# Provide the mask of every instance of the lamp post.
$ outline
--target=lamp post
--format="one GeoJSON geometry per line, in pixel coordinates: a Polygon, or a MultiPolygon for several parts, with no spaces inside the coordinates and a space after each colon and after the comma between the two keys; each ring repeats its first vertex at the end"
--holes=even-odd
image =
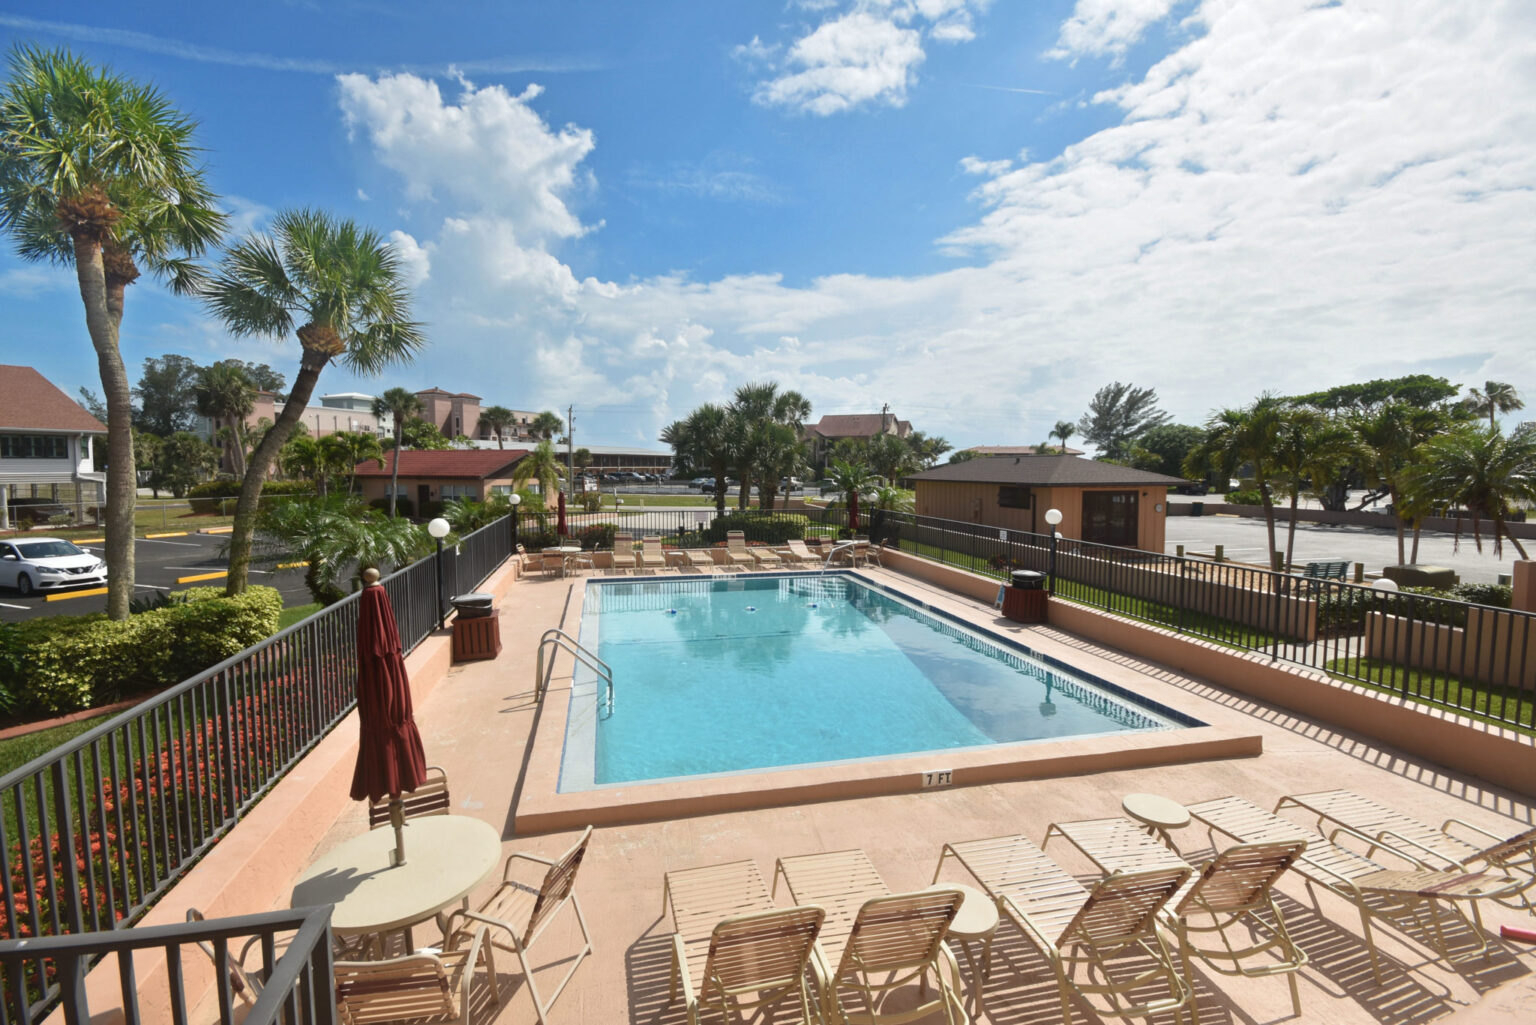
{"type": "Polygon", "coordinates": [[[520,494],[514,490],[509,497],[511,522],[512,540],[512,545],[514,552],[518,543],[518,507],[521,503],[522,499],[520,494]]]}
{"type": "Polygon", "coordinates": [[[1059,509],[1051,508],[1046,511],[1044,517],[1052,532],[1048,574],[1047,592],[1054,593],[1056,566],[1057,544],[1061,534],[1055,529],[1062,521],[1063,515],[1059,509]]]}
{"type": "Polygon", "coordinates": [[[432,519],[427,526],[428,533],[436,541],[436,557],[435,561],[438,616],[438,630],[444,629],[445,624],[445,607],[442,560],[443,548],[443,539],[450,532],[450,524],[444,519],[440,517],[432,519]]]}

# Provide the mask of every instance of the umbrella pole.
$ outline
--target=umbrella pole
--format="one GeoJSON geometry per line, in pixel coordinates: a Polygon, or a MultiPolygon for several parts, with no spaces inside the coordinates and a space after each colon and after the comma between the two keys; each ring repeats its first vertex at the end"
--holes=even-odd
{"type": "Polygon", "coordinates": [[[395,848],[393,856],[393,864],[397,866],[404,865],[406,861],[403,837],[403,829],[405,821],[402,799],[398,796],[392,796],[389,807],[390,815],[390,821],[395,837],[395,848]]]}

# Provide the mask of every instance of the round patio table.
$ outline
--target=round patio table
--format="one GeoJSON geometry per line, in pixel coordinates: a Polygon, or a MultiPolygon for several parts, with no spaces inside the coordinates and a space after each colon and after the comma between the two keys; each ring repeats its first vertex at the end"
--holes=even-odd
{"type": "Polygon", "coordinates": [[[958,913],[949,928],[946,938],[958,941],[963,955],[969,963],[974,980],[973,993],[976,1016],[984,1014],[983,987],[990,975],[993,939],[999,926],[999,915],[996,904],[984,894],[970,886],[946,882],[931,884],[925,890],[958,890],[964,898],[958,913]],[[979,966],[971,950],[971,943],[978,941],[982,944],[982,956],[979,966]]]}
{"type": "Polygon", "coordinates": [[[325,854],[306,870],[292,891],[291,907],[333,904],[332,930],[343,936],[372,935],[407,929],[407,944],[413,948],[408,932],[409,928],[463,899],[493,871],[501,856],[501,836],[495,828],[477,818],[449,815],[413,817],[405,823],[405,865],[391,865],[395,843],[392,829],[382,827],[345,841],[325,854]]]}
{"type": "Polygon", "coordinates": [[[1141,824],[1148,834],[1160,839],[1168,848],[1175,849],[1169,830],[1187,827],[1191,820],[1190,812],[1181,804],[1168,798],[1146,793],[1133,793],[1126,796],[1122,802],[1122,808],[1126,815],[1141,824]]]}

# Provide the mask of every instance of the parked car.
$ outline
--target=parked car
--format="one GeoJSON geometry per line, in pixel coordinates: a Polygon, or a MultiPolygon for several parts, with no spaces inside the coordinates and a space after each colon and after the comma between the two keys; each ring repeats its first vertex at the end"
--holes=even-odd
{"type": "Polygon", "coordinates": [[[782,478],[779,484],[779,490],[784,491],[802,490],[803,486],[803,482],[796,478],[789,477],[787,478],[782,478]]]}
{"type": "Polygon", "coordinates": [[[108,569],[103,561],[67,540],[56,538],[29,538],[24,540],[0,541],[0,587],[15,588],[23,597],[42,590],[55,590],[67,587],[106,585],[108,569]]]}
{"type": "Polygon", "coordinates": [[[1208,494],[1209,488],[1205,481],[1187,480],[1174,488],[1177,494],[1201,496],[1208,494]]]}
{"type": "Polygon", "coordinates": [[[695,488],[701,488],[708,482],[712,484],[712,478],[700,477],[696,477],[689,482],[689,486],[695,488]]]}

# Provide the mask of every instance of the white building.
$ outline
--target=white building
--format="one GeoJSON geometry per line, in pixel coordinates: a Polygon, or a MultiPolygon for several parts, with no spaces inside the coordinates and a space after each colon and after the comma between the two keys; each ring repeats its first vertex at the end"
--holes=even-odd
{"type": "Polygon", "coordinates": [[[85,520],[87,502],[98,506],[105,503],[105,474],[94,471],[94,445],[97,438],[105,439],[106,427],[30,366],[0,365],[0,529],[8,529],[15,520],[17,511],[35,503],[45,503],[53,513],[58,511],[61,485],[72,485],[69,504],[77,521],[85,520]]]}

